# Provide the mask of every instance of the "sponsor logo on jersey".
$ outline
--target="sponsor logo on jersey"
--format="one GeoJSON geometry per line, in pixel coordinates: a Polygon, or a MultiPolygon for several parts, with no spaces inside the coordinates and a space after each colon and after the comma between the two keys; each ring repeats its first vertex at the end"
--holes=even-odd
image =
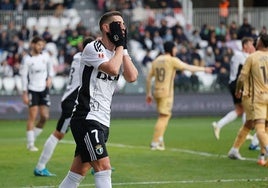
{"type": "Polygon", "coordinates": [[[105,80],[106,82],[106,80],[113,81],[118,81],[120,75],[115,76],[111,76],[103,72],[98,72],[97,77],[99,79],[105,80]]]}
{"type": "Polygon", "coordinates": [[[98,155],[102,155],[104,150],[102,146],[103,145],[97,145],[96,147],[95,145],[95,150],[98,155]]]}

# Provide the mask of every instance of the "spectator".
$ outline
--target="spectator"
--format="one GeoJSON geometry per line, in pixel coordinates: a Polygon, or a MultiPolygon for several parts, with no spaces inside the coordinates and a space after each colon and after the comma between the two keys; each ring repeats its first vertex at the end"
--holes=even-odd
{"type": "Polygon", "coordinates": [[[230,40],[237,40],[237,36],[238,30],[237,25],[235,21],[232,21],[232,22],[229,27],[229,32],[230,40]]]}
{"type": "Polygon", "coordinates": [[[158,31],[155,31],[153,38],[153,42],[155,46],[156,50],[158,50],[160,53],[164,53],[163,40],[160,36],[158,31]]]}
{"type": "Polygon", "coordinates": [[[42,37],[48,44],[48,42],[52,42],[52,35],[50,31],[49,32],[49,28],[48,25],[45,29],[45,30],[42,35],[42,37]]]}
{"type": "Polygon", "coordinates": [[[206,47],[208,48],[206,49],[204,57],[205,65],[206,66],[214,67],[215,65],[215,57],[212,47],[208,46],[210,47],[206,47]]]}
{"type": "Polygon", "coordinates": [[[29,41],[30,40],[29,35],[30,37],[30,32],[28,28],[24,25],[23,26],[22,24],[21,29],[18,33],[18,36],[20,40],[25,41],[29,41]]]}
{"type": "Polygon", "coordinates": [[[75,47],[76,48],[79,42],[80,44],[83,40],[83,36],[78,34],[77,30],[73,30],[72,32],[72,36],[68,37],[67,38],[68,43],[71,47],[75,47]]]}
{"type": "Polygon", "coordinates": [[[188,50],[186,46],[182,45],[177,55],[176,55],[179,59],[185,63],[190,64],[191,64],[192,60],[191,58],[191,54],[188,50]]]}
{"type": "Polygon", "coordinates": [[[159,34],[162,38],[166,35],[167,31],[169,28],[168,28],[166,19],[162,18],[160,21],[160,27],[158,31],[159,31],[159,34]]]}
{"type": "Polygon", "coordinates": [[[224,24],[225,26],[228,22],[229,10],[228,11],[230,3],[229,0],[221,0],[221,2],[219,4],[219,10],[220,22],[224,24]]]}
{"type": "Polygon", "coordinates": [[[169,28],[168,28],[165,35],[163,37],[163,41],[165,42],[169,41],[173,41],[174,37],[173,39],[172,30],[169,28]]]}
{"type": "Polygon", "coordinates": [[[244,18],[243,20],[243,24],[241,25],[238,31],[238,39],[240,39],[240,40],[244,37],[251,37],[251,33],[252,27],[250,23],[249,23],[247,18],[244,18]]]}
{"type": "Polygon", "coordinates": [[[9,0],[2,0],[1,4],[0,5],[0,9],[3,10],[14,10],[15,8],[15,4],[13,3],[9,0]]]}
{"type": "Polygon", "coordinates": [[[29,35],[29,39],[33,38],[40,35],[39,34],[39,33],[36,27],[36,25],[33,25],[31,30],[30,31],[29,35]]]}
{"type": "Polygon", "coordinates": [[[143,49],[152,50],[154,49],[154,44],[151,38],[151,35],[149,31],[145,31],[145,34],[143,38],[142,36],[141,43],[143,47],[143,49]]]}
{"type": "Polygon", "coordinates": [[[147,76],[147,74],[151,66],[151,62],[154,60],[150,57],[150,50],[146,50],[146,53],[144,57],[143,56],[142,65],[143,68],[142,69],[145,76],[147,76]]]}
{"type": "Polygon", "coordinates": [[[61,49],[65,50],[66,48],[67,42],[68,44],[67,39],[66,32],[63,30],[62,30],[59,35],[57,39],[56,40],[56,44],[58,48],[58,49],[62,50],[61,49]]]}
{"type": "Polygon", "coordinates": [[[12,77],[13,75],[13,68],[8,64],[7,60],[5,60],[1,63],[0,67],[0,71],[1,77],[12,77]]]}

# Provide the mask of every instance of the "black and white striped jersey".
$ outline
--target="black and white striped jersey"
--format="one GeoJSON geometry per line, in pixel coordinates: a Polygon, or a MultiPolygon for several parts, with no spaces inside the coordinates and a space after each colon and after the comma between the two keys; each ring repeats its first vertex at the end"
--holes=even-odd
{"type": "Polygon", "coordinates": [[[84,118],[90,120],[95,120],[108,127],[110,126],[110,117],[112,97],[118,82],[119,76],[111,76],[104,72],[97,69],[103,63],[109,61],[114,55],[115,51],[110,51],[104,47],[104,45],[99,41],[93,41],[86,46],[82,54],[80,65],[81,63],[80,72],[80,86],[76,103],[77,103],[74,109],[73,116],[75,118],[84,118]]]}
{"type": "Polygon", "coordinates": [[[53,69],[51,61],[50,63],[50,58],[48,54],[45,52],[43,52],[36,56],[32,56],[29,54],[25,55],[22,61],[22,67],[20,73],[22,77],[22,83],[23,91],[31,90],[37,92],[44,91],[46,87],[46,79],[53,76],[53,69]]]}

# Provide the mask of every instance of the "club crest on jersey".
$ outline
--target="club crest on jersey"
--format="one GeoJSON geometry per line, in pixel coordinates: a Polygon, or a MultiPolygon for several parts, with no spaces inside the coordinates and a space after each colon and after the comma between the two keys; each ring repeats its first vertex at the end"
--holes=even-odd
{"type": "Polygon", "coordinates": [[[102,53],[98,53],[98,57],[100,58],[104,58],[104,54],[102,53]]]}
{"type": "Polygon", "coordinates": [[[95,145],[95,150],[98,155],[102,155],[104,151],[104,150],[102,146],[103,145],[97,145],[96,147],[95,145]]]}

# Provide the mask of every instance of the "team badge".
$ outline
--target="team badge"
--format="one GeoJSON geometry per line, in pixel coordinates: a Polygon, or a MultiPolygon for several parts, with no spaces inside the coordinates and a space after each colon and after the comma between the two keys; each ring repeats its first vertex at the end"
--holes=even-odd
{"type": "Polygon", "coordinates": [[[102,155],[104,150],[102,146],[103,145],[97,145],[95,148],[95,150],[98,155],[102,155]]]}
{"type": "Polygon", "coordinates": [[[119,40],[119,36],[118,35],[114,35],[114,37],[113,35],[114,41],[118,41],[119,40]]]}

